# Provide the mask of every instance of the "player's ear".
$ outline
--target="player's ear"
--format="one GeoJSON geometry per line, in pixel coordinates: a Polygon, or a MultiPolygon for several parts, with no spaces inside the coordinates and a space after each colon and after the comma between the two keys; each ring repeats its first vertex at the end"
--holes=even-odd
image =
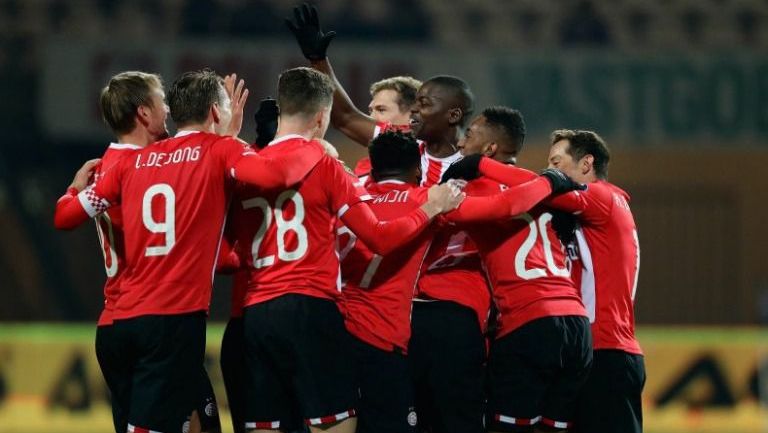
{"type": "Polygon", "coordinates": [[[216,124],[220,123],[221,119],[221,114],[218,102],[215,102],[211,105],[210,114],[212,117],[214,124],[216,124]]]}
{"type": "Polygon", "coordinates": [[[460,123],[462,118],[463,118],[463,110],[460,108],[456,107],[449,110],[448,111],[448,116],[449,124],[454,125],[460,123]]]}
{"type": "Polygon", "coordinates": [[[483,152],[483,155],[487,157],[491,158],[498,152],[499,148],[498,144],[494,141],[488,144],[483,152]]]}
{"type": "Polygon", "coordinates": [[[149,123],[151,116],[151,111],[149,107],[143,105],[139,105],[136,112],[136,117],[139,123],[146,127],[149,123]]]}
{"type": "Polygon", "coordinates": [[[583,157],[580,162],[581,167],[580,167],[582,174],[586,174],[593,170],[594,156],[589,154],[583,157]]]}

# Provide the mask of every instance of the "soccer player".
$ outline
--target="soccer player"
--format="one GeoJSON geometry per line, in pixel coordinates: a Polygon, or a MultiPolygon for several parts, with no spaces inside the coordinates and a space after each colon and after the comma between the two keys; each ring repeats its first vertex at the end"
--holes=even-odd
{"type": "MultiPolygon", "coordinates": [[[[440,432],[477,433],[484,431],[483,418],[483,384],[485,353],[484,332],[490,306],[490,295],[476,248],[464,232],[448,228],[436,235],[424,264],[413,309],[412,337],[409,349],[409,357],[417,387],[417,409],[420,425],[440,432]]],[[[419,88],[411,115],[411,129],[417,139],[423,140],[421,151],[422,187],[438,183],[445,170],[460,158],[457,144],[473,110],[474,97],[467,84],[459,78],[445,75],[430,78],[419,88]]],[[[336,78],[325,53],[335,33],[321,31],[316,8],[305,5],[294,10],[295,20],[287,23],[312,67],[327,73],[334,80],[335,88],[332,120],[335,127],[357,142],[366,145],[375,135],[388,128],[358,110],[351,101],[336,78]]]]}
{"type": "Polygon", "coordinates": [[[645,380],[643,353],[634,333],[634,302],[639,272],[640,253],[636,226],[629,205],[629,194],[607,181],[610,152],[601,136],[591,131],[558,130],[553,132],[548,162],[549,166],[561,170],[576,181],[588,184],[588,190],[577,193],[566,194],[552,200],[552,205],[576,215],[580,224],[576,232],[576,254],[573,269],[574,279],[578,284],[591,324],[594,352],[592,369],[578,402],[574,428],[575,432],[636,433],[642,432],[642,418],[641,395],[645,380]]]}
{"type": "MultiPolygon", "coordinates": [[[[102,90],[99,101],[102,117],[117,138],[117,142],[110,144],[98,165],[86,164],[85,171],[93,170],[96,178],[100,177],[121,158],[156,141],[167,137],[166,119],[168,109],[161,79],[158,75],[135,71],[126,71],[113,76],[102,90]]],[[[112,313],[119,294],[120,281],[126,270],[122,216],[118,205],[95,218],[98,237],[102,250],[107,278],[104,287],[105,301],[103,310],[98,320],[95,345],[97,357],[106,383],[110,390],[115,431],[122,433],[127,430],[127,416],[130,393],[130,373],[121,370],[122,349],[117,339],[113,338],[112,313]]],[[[191,431],[215,432],[221,429],[215,398],[208,376],[203,366],[199,375],[203,393],[192,419],[191,431]]]]}
{"type": "MultiPolygon", "coordinates": [[[[580,296],[570,277],[563,248],[551,225],[552,215],[545,206],[538,205],[526,212],[490,223],[471,224],[471,219],[445,216],[450,220],[464,223],[470,236],[477,243],[492,289],[495,304],[499,311],[498,331],[491,345],[488,364],[489,393],[488,410],[489,431],[494,432],[519,431],[547,431],[568,429],[572,426],[576,397],[586,380],[592,357],[590,330],[580,296]]],[[[484,174],[483,167],[491,165],[510,173],[508,186],[518,187],[519,183],[535,177],[531,172],[505,165],[522,147],[525,131],[523,119],[518,111],[503,107],[491,107],[473,121],[465,138],[460,144],[463,153],[480,152],[467,157],[449,171],[448,176],[454,175],[458,167],[474,165],[474,172],[484,174]],[[483,153],[498,162],[480,157],[483,153]]],[[[465,189],[469,197],[493,195],[507,187],[499,182],[483,177],[470,182],[465,189]]],[[[543,172],[555,194],[579,187],[559,172],[551,170],[543,172]]]]}
{"type": "MultiPolygon", "coordinates": [[[[393,253],[385,256],[375,254],[345,226],[340,226],[338,231],[343,290],[342,307],[345,325],[353,337],[353,345],[361,396],[358,408],[358,433],[374,433],[378,432],[401,433],[415,431],[417,419],[414,407],[413,389],[406,356],[410,334],[411,305],[420,268],[432,238],[432,230],[426,230],[393,253]]],[[[374,138],[369,148],[373,182],[367,185],[367,192],[373,197],[369,205],[380,220],[392,220],[417,208],[427,201],[428,188],[418,186],[421,178],[419,145],[411,135],[393,131],[386,131],[374,138]]]]}
{"type": "MultiPolygon", "coordinates": [[[[374,83],[370,86],[371,101],[368,107],[370,117],[375,120],[379,131],[390,129],[401,130],[405,131],[410,130],[410,120],[411,110],[416,100],[416,94],[422,83],[411,76],[393,76],[374,83]]],[[[367,176],[371,170],[370,159],[366,157],[358,161],[353,172],[360,177],[367,176]]],[[[344,92],[339,86],[339,91],[343,96],[344,92]]],[[[337,109],[336,112],[340,114],[341,110],[337,109]]],[[[367,146],[368,142],[360,143],[367,146]]],[[[349,105],[344,105],[348,110],[349,105]]]]}
{"type": "MultiPolygon", "coordinates": [[[[264,188],[285,188],[298,182],[316,165],[323,155],[323,149],[315,143],[295,143],[284,148],[279,156],[262,157],[246,149],[241,141],[213,133],[241,120],[233,116],[222,78],[209,70],[182,73],[168,92],[169,111],[179,130],[175,137],[158,142],[121,159],[93,185],[78,192],[85,182],[81,177],[56,207],[55,224],[58,229],[72,228],[105,211],[113,204],[120,204],[124,215],[138,216],[124,219],[126,262],[130,270],[121,281],[120,294],[113,311],[115,338],[122,340],[123,360],[133,372],[128,425],[128,431],[180,431],[195,404],[197,382],[189,380],[199,371],[205,348],[205,319],[210,299],[212,276],[221,235],[229,186],[235,180],[254,184],[264,188]]],[[[248,92],[238,85],[236,107],[244,105],[248,92]]]]}
{"type": "MultiPolygon", "coordinates": [[[[398,219],[384,222],[378,221],[355,186],[356,179],[335,159],[326,155],[303,181],[294,188],[266,193],[243,188],[237,192],[233,225],[238,243],[245,248],[244,260],[250,267],[244,314],[247,366],[249,374],[247,391],[246,426],[247,430],[266,431],[284,428],[284,422],[297,412],[313,431],[327,430],[345,432],[355,431],[356,420],[353,416],[357,398],[353,361],[350,355],[350,338],[337,305],[340,293],[339,261],[335,249],[335,223],[338,218],[376,253],[386,254],[423,230],[434,216],[455,207],[460,199],[450,187],[433,188],[426,203],[398,219]]],[[[334,86],[325,74],[309,68],[295,68],[281,73],[278,84],[279,125],[276,137],[260,154],[266,157],[283,153],[285,148],[322,138],[328,128],[334,86]]]]}

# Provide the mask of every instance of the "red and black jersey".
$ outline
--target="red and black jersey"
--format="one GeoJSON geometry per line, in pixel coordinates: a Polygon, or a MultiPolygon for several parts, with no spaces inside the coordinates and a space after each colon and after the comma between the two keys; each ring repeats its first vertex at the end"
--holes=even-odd
{"type": "Polygon", "coordinates": [[[135,151],[130,158],[123,158],[111,168],[92,186],[79,193],[76,200],[57,205],[55,223],[58,228],[69,228],[105,211],[112,205],[121,204],[124,226],[126,258],[129,270],[120,285],[120,295],[114,309],[113,319],[122,319],[151,314],[178,314],[208,309],[212,279],[229,197],[230,179],[258,184],[265,188],[277,188],[300,181],[323,155],[323,149],[316,143],[302,143],[274,160],[259,157],[236,139],[198,131],[183,131],[173,138],[158,142],[144,149],[135,151]]]}
{"type": "MultiPolygon", "coordinates": [[[[113,323],[112,315],[120,290],[120,282],[125,274],[126,266],[124,233],[123,232],[123,216],[119,205],[112,207],[102,214],[97,216],[94,220],[104,259],[104,264],[107,278],[104,287],[104,308],[99,318],[97,326],[109,325],[113,323]]],[[[122,158],[127,156],[142,148],[132,144],[118,143],[111,143],[103,155],[95,176],[95,182],[122,158]]]]}
{"type": "MultiPolygon", "coordinates": [[[[496,338],[502,337],[526,323],[541,317],[571,315],[586,315],[579,294],[572,281],[566,262],[565,250],[551,226],[552,215],[544,206],[535,206],[528,212],[495,221],[468,225],[467,231],[476,243],[484,264],[490,283],[495,304],[499,311],[499,331],[496,338]]],[[[504,185],[483,177],[469,183],[464,191],[471,197],[496,196],[503,193],[504,185]]],[[[543,179],[538,187],[550,188],[543,179]]],[[[549,189],[544,189],[545,194],[538,196],[539,200],[548,194],[549,189]]]]}
{"type": "MultiPolygon", "coordinates": [[[[343,310],[345,317],[345,324],[350,333],[365,342],[383,350],[390,351],[397,348],[405,354],[410,338],[410,323],[411,305],[419,272],[432,236],[431,231],[426,231],[395,251],[385,256],[375,254],[346,227],[342,223],[337,230],[342,273],[343,293],[343,310]]],[[[367,191],[371,196],[370,207],[380,220],[391,220],[408,213],[425,203],[428,198],[427,188],[413,186],[399,181],[389,180],[368,185],[367,191]]]]}
{"type": "Polygon", "coordinates": [[[639,272],[640,254],[637,230],[629,205],[629,194],[609,182],[600,180],[589,184],[587,191],[576,191],[552,199],[547,203],[556,208],[577,214],[581,227],[576,231],[578,266],[574,266],[574,279],[579,287],[592,327],[594,349],[615,349],[634,354],[643,354],[635,335],[634,328],[634,302],[639,272]]]}

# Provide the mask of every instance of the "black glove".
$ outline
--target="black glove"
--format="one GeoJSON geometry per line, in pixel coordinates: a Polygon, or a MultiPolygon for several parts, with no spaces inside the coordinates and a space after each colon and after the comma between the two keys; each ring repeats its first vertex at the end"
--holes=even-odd
{"type": "Polygon", "coordinates": [[[553,216],[551,225],[561,242],[566,246],[576,242],[576,236],[575,231],[578,226],[578,218],[572,214],[556,210],[552,210],[550,211],[553,216]]]}
{"type": "Polygon", "coordinates": [[[254,144],[260,149],[265,147],[269,142],[273,140],[277,130],[279,110],[275,99],[268,97],[260,101],[259,107],[254,116],[254,118],[256,125],[256,138],[254,144]]]}
{"type": "Polygon", "coordinates": [[[450,166],[443,175],[440,183],[444,183],[451,179],[456,179],[473,180],[479,177],[479,165],[482,158],[482,154],[472,154],[464,157],[450,166]]]}
{"type": "Polygon", "coordinates": [[[569,177],[559,170],[553,168],[549,168],[542,171],[540,174],[549,180],[552,188],[552,194],[558,194],[576,190],[585,190],[587,189],[586,185],[575,182],[569,177]]]}
{"type": "Polygon", "coordinates": [[[325,33],[320,28],[317,10],[314,6],[304,3],[301,7],[298,6],[293,9],[294,15],[294,20],[287,18],[285,20],[286,25],[294,35],[305,57],[311,61],[322,60],[326,58],[326,52],[331,40],[335,37],[336,33],[332,31],[325,33]]]}

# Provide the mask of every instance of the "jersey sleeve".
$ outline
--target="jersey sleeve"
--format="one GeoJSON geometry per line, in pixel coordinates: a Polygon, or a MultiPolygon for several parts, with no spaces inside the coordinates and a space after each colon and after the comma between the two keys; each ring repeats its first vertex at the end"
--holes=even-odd
{"type": "Polygon", "coordinates": [[[612,198],[610,193],[603,188],[600,188],[594,184],[588,184],[587,190],[583,191],[574,191],[552,197],[546,200],[544,204],[552,208],[577,215],[582,221],[595,223],[604,220],[609,217],[612,206],[612,198]]]}
{"type": "Polygon", "coordinates": [[[272,157],[264,157],[246,148],[236,140],[228,139],[223,147],[226,168],[231,178],[257,186],[264,189],[273,189],[286,188],[299,182],[310,172],[325,154],[324,150],[318,143],[311,141],[284,149],[280,155],[272,157]]]}
{"type": "Polygon", "coordinates": [[[329,203],[331,212],[340,217],[352,207],[362,201],[370,199],[369,193],[365,190],[364,183],[353,175],[347,172],[341,162],[327,156],[323,163],[322,180],[324,184],[334,186],[327,189],[329,203]]]}
{"type": "Polygon", "coordinates": [[[419,207],[404,216],[389,221],[380,221],[366,203],[359,202],[344,213],[341,218],[345,225],[373,252],[380,255],[385,255],[398,248],[417,235],[429,225],[430,219],[419,207]]]}
{"type": "Polygon", "coordinates": [[[479,165],[479,170],[480,174],[500,183],[510,186],[515,185],[535,179],[537,176],[534,172],[507,164],[504,164],[489,158],[483,157],[479,165]]]}
{"type": "Polygon", "coordinates": [[[468,196],[457,209],[446,214],[445,219],[450,222],[459,223],[484,222],[507,219],[528,211],[541,201],[551,194],[551,186],[548,180],[540,177],[489,196],[477,197],[468,196]]]}
{"type": "Polygon", "coordinates": [[[89,219],[103,213],[114,204],[119,202],[121,189],[121,164],[116,164],[113,168],[106,171],[99,177],[98,181],[79,192],[72,187],[57,201],[54,217],[54,225],[56,229],[63,230],[73,229],[89,219]]]}

